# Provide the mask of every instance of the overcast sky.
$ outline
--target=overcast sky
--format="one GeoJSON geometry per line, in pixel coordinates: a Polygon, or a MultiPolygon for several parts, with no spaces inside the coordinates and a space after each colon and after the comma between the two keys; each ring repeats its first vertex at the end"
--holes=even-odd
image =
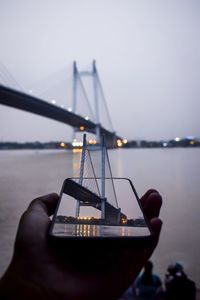
{"type": "MultiPolygon", "coordinates": [[[[5,81],[5,67],[12,74],[17,82],[25,91],[32,90],[34,94],[46,99],[56,99],[59,105],[71,106],[72,74],[72,61],[76,60],[80,69],[90,68],[92,60],[96,59],[98,69],[104,89],[114,128],[119,135],[133,139],[158,139],[189,135],[200,136],[199,126],[200,104],[200,41],[199,37],[200,25],[200,1],[196,0],[70,0],[0,0],[0,81],[5,81]]],[[[0,141],[29,141],[70,140],[72,131],[70,127],[43,117],[38,116],[0,105],[0,141]]]]}

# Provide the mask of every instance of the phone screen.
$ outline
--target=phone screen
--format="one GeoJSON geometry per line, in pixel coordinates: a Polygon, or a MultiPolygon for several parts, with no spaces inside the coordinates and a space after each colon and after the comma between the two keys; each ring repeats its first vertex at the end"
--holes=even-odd
{"type": "Polygon", "coordinates": [[[52,221],[51,234],[56,237],[80,237],[95,238],[102,237],[106,238],[113,237],[146,237],[151,235],[151,231],[140,206],[137,194],[130,180],[125,178],[106,178],[102,184],[101,178],[71,178],[64,181],[57,209],[52,221]]]}

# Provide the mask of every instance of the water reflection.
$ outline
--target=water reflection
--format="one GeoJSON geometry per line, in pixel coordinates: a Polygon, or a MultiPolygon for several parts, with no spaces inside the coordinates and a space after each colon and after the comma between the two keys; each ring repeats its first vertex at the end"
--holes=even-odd
{"type": "Polygon", "coordinates": [[[149,231],[147,227],[142,227],[120,226],[116,226],[100,225],[78,224],[69,224],[55,223],[53,230],[53,235],[57,236],[74,237],[128,237],[143,236],[147,236],[149,235],[149,231]]]}

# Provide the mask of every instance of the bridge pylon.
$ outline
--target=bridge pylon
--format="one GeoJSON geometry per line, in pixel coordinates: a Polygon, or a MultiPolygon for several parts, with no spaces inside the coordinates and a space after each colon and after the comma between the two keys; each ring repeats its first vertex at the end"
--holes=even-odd
{"type": "MultiPolygon", "coordinates": [[[[100,79],[98,73],[95,60],[93,60],[92,64],[92,68],[89,70],[79,71],[76,60],[73,63],[73,76],[72,105],[72,109],[73,113],[77,113],[78,97],[78,84],[81,88],[84,96],[91,116],[92,116],[92,120],[96,125],[96,142],[100,145],[102,141],[102,138],[101,127],[103,127],[101,123],[100,116],[100,101],[102,101],[104,105],[107,119],[112,132],[114,133],[112,124],[110,116],[103,91],[103,90],[100,79]],[[92,104],[89,102],[91,102],[88,95],[83,82],[83,77],[87,77],[91,79],[92,83],[92,104]]],[[[76,136],[76,132],[80,132],[80,128],[73,128],[73,133],[72,140],[74,140],[76,136]]]]}

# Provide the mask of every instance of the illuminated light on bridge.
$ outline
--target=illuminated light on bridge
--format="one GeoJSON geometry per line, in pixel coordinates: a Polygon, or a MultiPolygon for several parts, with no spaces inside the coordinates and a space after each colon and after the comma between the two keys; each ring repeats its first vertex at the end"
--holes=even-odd
{"type": "Polygon", "coordinates": [[[127,139],[123,139],[123,144],[127,144],[128,142],[128,140],[127,139]]]}
{"type": "Polygon", "coordinates": [[[168,145],[168,143],[167,142],[163,142],[163,147],[167,147],[168,145]]]}
{"type": "Polygon", "coordinates": [[[193,141],[192,139],[190,142],[190,145],[194,145],[195,143],[194,139],[193,141]]]}
{"type": "Polygon", "coordinates": [[[116,144],[116,140],[119,139],[123,140],[121,137],[117,136],[113,128],[106,101],[96,66],[95,60],[92,64],[92,71],[88,72],[87,76],[90,76],[91,82],[95,81],[96,93],[93,89],[96,105],[94,108],[90,103],[89,98],[85,90],[83,82],[81,81],[81,89],[84,95],[84,100],[88,102],[86,108],[90,111],[81,116],[76,110],[77,106],[76,105],[78,99],[77,95],[79,95],[78,90],[80,86],[76,83],[80,81],[82,73],[77,69],[76,62],[74,62],[74,73],[73,82],[74,86],[73,97],[73,106],[69,107],[58,103],[58,100],[51,98],[47,101],[34,96],[33,90],[29,89],[25,92],[6,87],[1,85],[0,88],[0,104],[36,114],[65,124],[73,127],[73,137],[75,137],[75,133],[79,131],[80,125],[85,127],[84,131],[97,135],[97,140],[100,144],[103,135],[105,138],[107,146],[112,147],[116,144]],[[108,121],[109,129],[104,127],[101,123],[101,110],[98,111],[99,105],[103,105],[106,115],[106,120],[108,121]]]}
{"type": "Polygon", "coordinates": [[[123,224],[127,224],[127,218],[123,217],[121,219],[121,223],[123,224]]]}
{"type": "Polygon", "coordinates": [[[117,147],[122,147],[123,145],[122,141],[123,140],[119,139],[117,141],[117,147]]]}
{"type": "Polygon", "coordinates": [[[79,127],[80,131],[84,131],[85,129],[85,127],[83,126],[81,126],[79,127]]]}

